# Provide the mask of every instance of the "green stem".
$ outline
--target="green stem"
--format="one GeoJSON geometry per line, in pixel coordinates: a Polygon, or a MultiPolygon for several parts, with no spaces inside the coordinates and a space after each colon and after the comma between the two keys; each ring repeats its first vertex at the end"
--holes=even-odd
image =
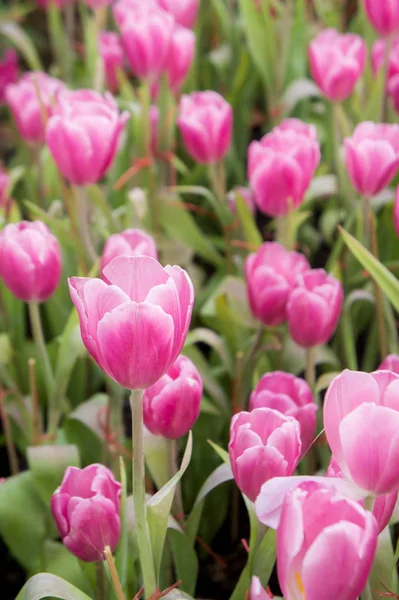
{"type": "MultiPolygon", "coordinates": [[[[208,171],[210,184],[218,201],[222,206],[226,201],[225,176],[224,166],[222,162],[218,163],[210,163],[208,171]]],[[[231,231],[228,225],[221,223],[223,231],[225,246],[226,269],[228,274],[233,274],[234,271],[232,259],[231,236],[231,231]]]]}
{"type": "Polygon", "coordinates": [[[144,582],[145,593],[145,597],[149,598],[157,589],[156,577],[149,528],[147,518],[145,491],[145,466],[144,449],[143,426],[143,412],[142,391],[131,391],[130,401],[132,416],[133,473],[133,496],[137,538],[142,574],[144,582]]]}
{"type": "Polygon", "coordinates": [[[86,190],[85,188],[78,186],[72,186],[72,191],[74,198],[76,212],[78,216],[78,222],[80,237],[87,257],[93,264],[98,260],[98,256],[91,236],[89,218],[89,205],[86,190]]]}
{"type": "Polygon", "coordinates": [[[104,577],[104,572],[103,563],[98,561],[95,563],[96,581],[96,600],[106,600],[105,594],[104,577]]]}
{"type": "MultiPolygon", "coordinates": [[[[177,440],[167,440],[168,448],[168,474],[170,479],[175,475],[178,470],[178,447],[177,440]]],[[[173,514],[180,523],[184,517],[184,512],[182,496],[181,485],[179,480],[176,486],[174,498],[173,503],[173,514]]]]}
{"type": "Polygon", "coordinates": [[[151,91],[149,83],[144,83],[141,89],[142,113],[143,117],[142,122],[143,141],[142,156],[149,158],[149,164],[147,170],[148,194],[151,216],[152,227],[155,234],[159,234],[161,230],[160,217],[159,197],[156,182],[156,175],[151,146],[151,119],[150,115],[151,103],[151,91]]]}
{"type": "Polygon", "coordinates": [[[315,386],[315,355],[316,347],[306,348],[306,380],[313,393],[314,392],[315,386]]]}
{"type": "Polygon", "coordinates": [[[381,109],[380,118],[381,122],[386,122],[388,115],[388,96],[387,89],[389,77],[389,68],[390,66],[389,61],[392,45],[393,37],[389,35],[385,42],[385,47],[383,69],[383,76],[384,80],[383,83],[383,88],[381,102],[381,109]]]}

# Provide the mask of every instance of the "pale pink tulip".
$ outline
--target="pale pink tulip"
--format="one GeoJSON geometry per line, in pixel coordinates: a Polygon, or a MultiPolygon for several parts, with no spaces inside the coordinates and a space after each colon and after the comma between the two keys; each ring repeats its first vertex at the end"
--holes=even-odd
{"type": "Polygon", "coordinates": [[[120,38],[116,33],[109,31],[102,31],[99,35],[99,52],[103,62],[106,81],[108,89],[113,93],[119,90],[119,84],[117,74],[119,70],[123,71],[124,61],[124,55],[120,38]]]}
{"type": "Polygon", "coordinates": [[[397,374],[399,374],[399,355],[395,354],[390,354],[383,360],[378,369],[379,370],[388,370],[393,372],[397,374]]]}
{"type": "Polygon", "coordinates": [[[17,83],[18,77],[18,60],[16,52],[14,50],[8,49],[4,54],[0,62],[0,104],[6,101],[5,91],[8,85],[17,83]]]}
{"type": "Polygon", "coordinates": [[[388,36],[399,31],[399,3],[395,0],[364,0],[364,3],[366,14],[371,24],[380,35],[384,36],[388,36]]]}
{"type": "Polygon", "coordinates": [[[200,0],[157,0],[159,5],[165,10],[173,15],[177,22],[184,27],[189,28],[194,27],[197,16],[200,0]]]}
{"type": "MultiPolygon", "coordinates": [[[[150,235],[139,229],[128,229],[122,232],[114,234],[109,237],[106,242],[101,259],[100,271],[103,272],[104,268],[110,263],[113,258],[124,255],[137,256],[144,255],[157,259],[158,255],[157,248],[154,240],[150,235]]],[[[103,279],[106,283],[110,283],[103,274],[103,279]]]]}
{"type": "Polygon", "coordinates": [[[169,52],[168,58],[165,64],[165,69],[168,79],[169,86],[176,93],[179,91],[190,69],[195,53],[195,34],[189,29],[182,27],[175,27],[172,37],[169,52]]]}

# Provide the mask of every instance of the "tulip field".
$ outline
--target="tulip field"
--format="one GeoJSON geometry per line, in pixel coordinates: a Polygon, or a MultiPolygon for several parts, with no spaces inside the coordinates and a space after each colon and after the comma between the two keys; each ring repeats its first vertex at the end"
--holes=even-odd
{"type": "Polygon", "coordinates": [[[399,599],[399,0],[5,0],[0,5],[0,586],[2,600],[269,600],[360,600],[399,599]]]}

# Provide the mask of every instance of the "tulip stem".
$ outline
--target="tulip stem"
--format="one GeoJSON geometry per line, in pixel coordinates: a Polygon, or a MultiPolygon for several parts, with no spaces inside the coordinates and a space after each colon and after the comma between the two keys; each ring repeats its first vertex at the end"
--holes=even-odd
{"type": "MultiPolygon", "coordinates": [[[[224,166],[222,162],[216,163],[215,162],[210,164],[208,170],[210,183],[215,196],[220,204],[226,203],[226,187],[224,166]]],[[[234,271],[231,253],[231,231],[229,225],[221,222],[225,246],[225,252],[227,273],[232,275],[234,271]]]]}
{"type": "Polygon", "coordinates": [[[315,355],[316,347],[306,348],[306,363],[305,367],[306,381],[314,394],[315,382],[315,355]]]}
{"type": "Polygon", "coordinates": [[[383,69],[383,89],[381,101],[381,109],[380,118],[381,122],[386,122],[388,115],[388,95],[387,90],[389,79],[390,55],[392,47],[392,42],[393,40],[392,35],[389,35],[385,42],[385,47],[383,69]]]}
{"type": "Polygon", "coordinates": [[[95,561],[96,583],[96,600],[105,600],[104,578],[104,574],[103,563],[99,561],[97,561],[96,563],[95,561]]]}
{"type": "Polygon", "coordinates": [[[150,84],[146,83],[141,87],[141,94],[143,121],[143,150],[143,157],[147,158],[149,162],[147,170],[148,176],[148,196],[151,215],[151,221],[153,230],[155,234],[159,234],[161,231],[160,214],[159,197],[156,182],[155,164],[153,158],[151,143],[151,89],[150,84]]]}
{"type": "MultiPolygon", "coordinates": [[[[178,470],[178,447],[177,440],[170,439],[168,442],[168,460],[169,480],[175,475],[178,470]]],[[[176,486],[174,498],[173,503],[173,513],[178,521],[184,520],[184,510],[183,506],[181,486],[179,481],[176,486]]]]}
{"type": "Polygon", "coordinates": [[[87,258],[94,264],[98,258],[96,250],[91,236],[89,220],[89,205],[86,190],[79,186],[72,186],[72,193],[74,197],[76,208],[76,212],[78,216],[78,221],[82,245],[85,250],[87,258]]]}
{"type": "Polygon", "coordinates": [[[144,448],[143,425],[143,411],[142,390],[133,390],[130,396],[130,400],[132,416],[132,435],[133,457],[133,497],[137,540],[139,552],[141,568],[145,591],[145,597],[149,598],[157,589],[156,579],[149,527],[147,519],[145,488],[145,467],[144,448]]]}

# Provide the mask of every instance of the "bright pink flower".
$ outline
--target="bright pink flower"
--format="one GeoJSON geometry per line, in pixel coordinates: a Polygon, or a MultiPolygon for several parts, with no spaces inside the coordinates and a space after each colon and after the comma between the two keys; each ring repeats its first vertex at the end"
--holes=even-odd
{"type": "Polygon", "coordinates": [[[326,343],[332,336],[338,323],[343,301],[343,292],[341,283],[322,269],[313,269],[300,274],[295,281],[295,287],[290,295],[287,306],[288,324],[291,337],[299,345],[306,348],[326,343]]]}
{"type": "Polygon", "coordinates": [[[46,141],[58,168],[70,183],[78,185],[89,185],[98,182],[105,174],[111,165],[117,151],[121,132],[130,115],[126,112],[120,114],[115,101],[111,95],[107,93],[103,96],[91,90],[79,90],[74,92],[64,91],[58,97],[58,104],[56,113],[49,120],[46,132],[46,141]]]}
{"type": "Polygon", "coordinates": [[[389,371],[377,371],[371,374],[346,370],[336,377],[328,388],[324,404],[324,422],[326,437],[336,460],[346,477],[351,480],[368,493],[379,495],[397,491],[399,486],[399,375],[389,371]]]}
{"type": "Polygon", "coordinates": [[[379,370],[388,370],[393,372],[397,374],[399,374],[399,355],[394,354],[390,354],[384,359],[378,369],[379,370]]]}
{"type": "Polygon", "coordinates": [[[23,221],[6,225],[0,234],[0,276],[5,284],[17,298],[26,302],[32,301],[42,302],[48,299],[54,292],[59,282],[61,271],[61,251],[58,241],[43,222],[39,221],[29,222],[23,221]]]}
{"type": "Polygon", "coordinates": [[[354,87],[364,70],[366,59],[366,44],[360,36],[348,33],[342,34],[334,29],[325,29],[319,33],[317,37],[309,44],[309,57],[312,76],[324,95],[330,100],[336,102],[342,101],[348,98],[352,92],[354,87]]]}
{"type": "Polygon", "coordinates": [[[153,258],[145,256],[118,256],[107,265],[103,272],[110,285],[99,279],[75,277],[69,280],[70,295],[79,313],[82,339],[89,352],[103,370],[123,387],[132,390],[147,388],[155,383],[172,365],[182,349],[190,323],[194,298],[193,286],[186,272],[178,266],[168,266],[164,268],[153,258]]]}
{"type": "Polygon", "coordinates": [[[237,186],[228,192],[227,197],[227,202],[230,210],[234,215],[236,212],[236,200],[238,194],[245,202],[252,214],[254,214],[256,209],[253,194],[250,188],[241,186],[237,186]]]}
{"type": "Polygon", "coordinates": [[[10,202],[9,191],[11,179],[10,176],[0,165],[0,207],[8,206],[10,202]]]}
{"type": "Polygon", "coordinates": [[[364,0],[365,11],[371,24],[380,35],[387,36],[399,31],[399,3],[395,0],[364,0]]]}
{"type": "Polygon", "coordinates": [[[111,471],[100,464],[93,464],[82,469],[71,467],[67,468],[61,485],[54,493],[51,499],[51,510],[59,532],[63,542],[70,552],[85,562],[104,561],[104,548],[108,545],[112,552],[116,548],[120,535],[120,521],[119,514],[121,491],[121,484],[116,481],[111,471]]]}
{"type": "Polygon", "coordinates": [[[285,497],[280,524],[277,530],[276,548],[278,577],[280,586],[287,600],[298,600],[304,598],[309,600],[356,600],[365,587],[375,554],[377,543],[377,525],[373,515],[354,502],[341,496],[332,490],[314,483],[303,483],[285,497]]]}
{"type": "Polygon", "coordinates": [[[197,16],[200,0],[158,0],[158,3],[163,9],[172,14],[177,22],[184,27],[189,28],[194,27],[197,16]]]}
{"type": "MultiPolygon", "coordinates": [[[[156,245],[154,240],[150,235],[139,229],[128,229],[122,232],[114,234],[109,237],[106,242],[101,259],[100,271],[103,272],[104,269],[115,257],[124,255],[137,256],[143,255],[158,259],[158,254],[156,245]]],[[[110,283],[103,275],[103,280],[110,283]]]]}
{"type": "MultiPolygon", "coordinates": [[[[376,76],[379,70],[383,68],[385,59],[386,41],[382,39],[380,39],[373,43],[371,57],[373,74],[376,76]]],[[[389,56],[388,73],[388,80],[399,74],[399,38],[392,40],[389,56]]]]}
{"type": "Polygon", "coordinates": [[[158,80],[165,68],[168,60],[175,26],[175,22],[172,16],[165,11],[155,5],[139,5],[131,4],[126,13],[119,22],[122,41],[126,56],[133,73],[139,78],[154,81],[158,80]]]}
{"type": "Polygon", "coordinates": [[[176,439],[187,434],[193,426],[199,415],[203,385],[201,377],[197,369],[190,359],[184,356],[180,355],[164,376],[153,385],[144,391],[143,398],[144,424],[151,433],[170,439],[176,439]]]}
{"type": "MultiPolygon", "coordinates": [[[[379,533],[388,525],[394,510],[398,495],[398,492],[393,492],[389,494],[378,496],[375,500],[372,512],[377,522],[379,533]]],[[[341,478],[345,479],[345,475],[341,469],[333,456],[332,457],[326,473],[327,477],[341,478]]],[[[364,507],[364,501],[363,499],[358,502],[364,507]]]]}
{"type": "Polygon", "coordinates": [[[114,18],[119,27],[129,18],[134,18],[137,11],[143,12],[150,8],[155,8],[156,10],[159,6],[157,0],[146,0],[144,4],[142,0],[117,0],[113,5],[112,9],[114,18]]]}
{"type": "Polygon", "coordinates": [[[296,468],[301,454],[300,425],[294,418],[285,416],[276,410],[265,408],[258,408],[249,413],[243,411],[233,416],[230,429],[229,453],[233,474],[238,487],[251,501],[255,501],[263,484],[273,477],[281,477],[293,474],[296,468]]]}
{"type": "Polygon", "coordinates": [[[119,85],[117,75],[118,70],[123,70],[124,60],[124,56],[120,38],[116,33],[108,31],[102,31],[99,36],[99,52],[103,61],[106,80],[108,88],[111,92],[115,92],[119,89],[119,85]]]}
{"type": "Polygon", "coordinates": [[[193,61],[195,50],[195,34],[189,29],[182,27],[176,27],[173,33],[168,58],[165,65],[165,70],[167,74],[170,87],[177,94],[186,77],[193,61]]]}
{"type": "Polygon", "coordinates": [[[305,453],[311,444],[315,435],[317,406],[315,402],[310,388],[306,381],[289,373],[281,371],[275,371],[266,374],[261,378],[250,397],[249,409],[253,410],[257,408],[271,408],[277,410],[283,414],[294,418],[299,422],[301,430],[302,451],[305,453]]]}
{"type": "Polygon", "coordinates": [[[346,166],[353,185],[358,192],[364,196],[373,196],[379,193],[391,182],[399,167],[399,126],[390,124],[378,124],[371,122],[363,122],[357,126],[351,138],[344,139],[346,166]]]}
{"type": "Polygon", "coordinates": [[[320,161],[320,149],[317,139],[315,127],[302,122],[296,119],[288,119],[262,138],[259,142],[255,141],[250,144],[248,151],[248,176],[254,195],[256,204],[263,213],[272,216],[285,215],[289,209],[298,207],[303,201],[305,193],[320,161]]]}
{"type": "Polygon", "coordinates": [[[263,587],[259,578],[255,576],[253,576],[251,582],[251,584],[249,596],[249,600],[269,600],[270,597],[267,593],[263,587]]]}
{"type": "Polygon", "coordinates": [[[264,242],[256,253],[249,254],[245,263],[245,273],[249,303],[254,316],[265,325],[274,326],[279,325],[287,319],[287,302],[294,285],[297,275],[310,270],[310,266],[306,258],[301,254],[294,251],[288,251],[282,246],[275,242],[264,242]]]}
{"type": "Polygon", "coordinates": [[[187,150],[194,160],[200,163],[207,164],[222,160],[230,148],[232,135],[233,114],[232,107],[217,93],[213,91],[205,91],[201,92],[194,92],[181,98],[179,117],[177,121],[187,150]]]}
{"type": "Polygon", "coordinates": [[[16,52],[14,50],[8,49],[4,54],[2,60],[0,60],[0,103],[4,103],[6,98],[5,93],[6,87],[11,84],[17,83],[18,77],[18,60],[16,52]]]}
{"type": "Polygon", "coordinates": [[[17,84],[8,85],[5,93],[6,101],[10,108],[21,136],[27,141],[35,143],[40,143],[44,141],[45,135],[46,121],[53,113],[57,94],[65,88],[64,82],[51,77],[42,72],[31,72],[24,75],[17,84]]]}

